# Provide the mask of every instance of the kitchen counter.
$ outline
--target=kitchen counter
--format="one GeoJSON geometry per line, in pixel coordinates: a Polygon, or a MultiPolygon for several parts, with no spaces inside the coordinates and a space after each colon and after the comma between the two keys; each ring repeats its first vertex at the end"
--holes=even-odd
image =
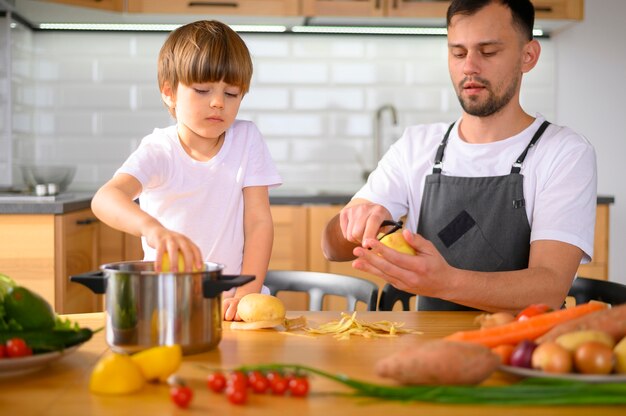
{"type": "MultiPolygon", "coordinates": [[[[69,192],[55,197],[13,196],[0,196],[0,214],[62,214],[90,207],[93,192],[69,192]]],[[[270,204],[275,205],[344,205],[349,202],[353,195],[351,194],[325,192],[321,193],[308,192],[300,193],[296,191],[291,194],[282,192],[276,193],[270,191],[270,204]]],[[[614,204],[614,196],[598,196],[598,204],[614,204]]]]}
{"type": "MultiPolygon", "coordinates": [[[[0,405],[18,415],[183,415],[222,415],[229,414],[262,416],[279,414],[292,415],[392,415],[468,415],[472,416],[531,415],[623,415],[625,406],[514,406],[439,404],[420,402],[398,402],[367,399],[334,394],[349,392],[346,387],[318,376],[310,377],[310,394],[305,398],[249,394],[247,403],[242,406],[231,405],[225,395],[213,393],[206,386],[207,368],[229,369],[245,364],[289,363],[305,365],[375,383],[390,384],[391,381],[377,377],[373,367],[378,360],[422,339],[443,337],[453,332],[474,327],[475,312],[359,312],[358,319],[367,322],[386,320],[405,323],[405,328],[423,331],[422,335],[412,334],[386,338],[366,338],[354,336],[348,340],[340,341],[331,336],[307,336],[301,333],[286,334],[273,330],[232,331],[229,323],[223,323],[223,337],[217,348],[209,352],[184,357],[183,362],[177,373],[195,393],[190,408],[183,410],[177,409],[170,400],[167,385],[150,383],[137,393],[123,396],[97,396],[88,391],[89,377],[97,361],[109,351],[103,330],[78,349],[40,371],[22,376],[0,378],[0,405]]],[[[338,312],[288,312],[287,317],[305,316],[312,327],[341,318],[338,312]]],[[[93,329],[104,326],[104,313],[68,315],[72,321],[93,329]]],[[[490,385],[502,385],[517,382],[520,378],[497,371],[485,384],[490,385]]]]}

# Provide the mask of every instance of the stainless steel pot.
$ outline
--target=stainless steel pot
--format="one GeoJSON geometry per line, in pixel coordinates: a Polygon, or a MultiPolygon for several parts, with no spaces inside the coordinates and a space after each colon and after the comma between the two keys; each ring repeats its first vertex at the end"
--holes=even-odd
{"type": "Polygon", "coordinates": [[[254,276],[230,276],[222,275],[223,265],[206,261],[204,271],[189,273],[160,273],[154,271],[154,261],[133,261],[107,264],[100,266],[100,270],[70,277],[71,281],[85,285],[97,294],[105,294],[106,314],[106,339],[108,344],[114,351],[132,353],[154,346],[180,344],[184,354],[193,354],[209,350],[218,345],[222,336],[222,326],[221,293],[254,280],[254,276]]]}

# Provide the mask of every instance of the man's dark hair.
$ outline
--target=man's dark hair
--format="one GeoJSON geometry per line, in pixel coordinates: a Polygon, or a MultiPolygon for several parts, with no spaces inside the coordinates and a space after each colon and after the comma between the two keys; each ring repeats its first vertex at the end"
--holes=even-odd
{"type": "Polygon", "coordinates": [[[453,0],[450,5],[447,11],[447,27],[449,27],[452,17],[459,14],[469,16],[476,13],[486,6],[492,3],[499,3],[509,8],[512,14],[513,23],[522,34],[529,40],[533,39],[532,31],[534,26],[535,12],[534,7],[530,0],[453,0]]]}

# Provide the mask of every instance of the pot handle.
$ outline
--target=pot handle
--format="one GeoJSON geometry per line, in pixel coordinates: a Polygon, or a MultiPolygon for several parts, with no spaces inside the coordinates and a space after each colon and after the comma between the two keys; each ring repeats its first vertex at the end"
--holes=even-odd
{"type": "Polygon", "coordinates": [[[104,271],[94,271],[76,275],[70,277],[70,281],[81,284],[85,286],[91,290],[96,294],[105,294],[107,285],[107,280],[104,275],[104,271]]]}
{"type": "Polygon", "coordinates": [[[205,298],[214,298],[218,296],[223,292],[231,289],[235,287],[239,287],[256,279],[254,275],[222,275],[216,280],[211,280],[207,278],[203,279],[203,294],[205,298]]]}

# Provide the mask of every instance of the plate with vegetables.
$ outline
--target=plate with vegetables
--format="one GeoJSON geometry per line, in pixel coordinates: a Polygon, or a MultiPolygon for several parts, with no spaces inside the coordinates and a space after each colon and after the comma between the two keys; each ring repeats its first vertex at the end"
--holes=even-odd
{"type": "Polygon", "coordinates": [[[554,378],[568,380],[582,381],[592,383],[626,382],[626,374],[610,374],[606,375],[594,374],[566,373],[551,373],[535,369],[503,365],[502,365],[498,368],[503,372],[523,377],[548,378],[554,378]]]}
{"type": "Polygon", "coordinates": [[[56,315],[48,302],[35,292],[20,286],[8,276],[0,274],[0,377],[20,375],[41,369],[50,363],[63,357],[73,352],[82,344],[92,338],[93,330],[86,328],[82,328],[66,319],[62,319],[56,315]]]}

